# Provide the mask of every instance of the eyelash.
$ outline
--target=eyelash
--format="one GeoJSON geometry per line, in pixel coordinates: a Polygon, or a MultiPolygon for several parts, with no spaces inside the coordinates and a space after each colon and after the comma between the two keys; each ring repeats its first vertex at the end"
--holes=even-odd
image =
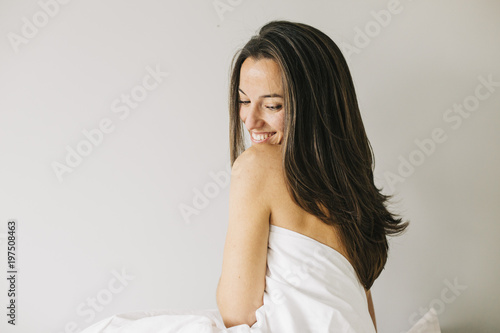
{"type": "MultiPolygon", "coordinates": [[[[282,105],[278,105],[276,106],[266,106],[267,108],[271,110],[276,111],[282,108],[282,105]]],[[[239,101],[239,104],[247,104],[250,102],[248,101],[239,101]]]]}

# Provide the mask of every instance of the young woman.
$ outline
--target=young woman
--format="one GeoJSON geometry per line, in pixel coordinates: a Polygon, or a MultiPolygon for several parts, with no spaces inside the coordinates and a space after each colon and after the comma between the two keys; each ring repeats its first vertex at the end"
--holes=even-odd
{"type": "Polygon", "coordinates": [[[387,199],[373,183],[373,153],[360,116],[353,82],[345,59],[337,46],[327,35],[308,25],[287,21],[272,21],[265,25],[233,58],[230,88],[230,148],[232,168],[229,207],[229,222],[224,250],[222,270],[216,294],[218,310],[148,312],[117,316],[98,323],[84,332],[133,332],[301,332],[376,332],[376,323],[370,289],[386,263],[388,252],[387,235],[399,234],[408,226],[388,211],[385,205],[387,199]],[[246,150],[244,132],[249,134],[252,145],[246,150]]]}
{"type": "Polygon", "coordinates": [[[230,216],[222,272],[217,292],[218,305],[226,327],[243,323],[253,325],[256,321],[255,311],[263,304],[266,283],[267,236],[272,225],[301,234],[328,246],[345,257],[356,273],[357,278],[365,291],[370,315],[376,328],[376,324],[370,288],[383,269],[387,259],[388,246],[386,235],[401,233],[408,225],[388,212],[384,204],[388,198],[380,193],[373,183],[373,155],[359,112],[355,91],[347,64],[338,47],[327,35],[308,25],[286,21],[274,21],[263,26],[258,35],[253,37],[234,58],[230,90],[230,128],[231,160],[235,174],[231,179],[230,216]],[[243,135],[245,129],[250,134],[252,146],[245,150],[243,135]]]}

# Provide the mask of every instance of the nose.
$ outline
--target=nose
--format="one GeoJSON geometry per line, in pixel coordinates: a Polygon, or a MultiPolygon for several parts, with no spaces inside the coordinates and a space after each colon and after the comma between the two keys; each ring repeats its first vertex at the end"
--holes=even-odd
{"type": "Polygon", "coordinates": [[[248,130],[259,129],[263,127],[264,122],[260,115],[260,112],[258,108],[254,106],[250,105],[249,106],[242,108],[240,114],[243,121],[248,130]]]}

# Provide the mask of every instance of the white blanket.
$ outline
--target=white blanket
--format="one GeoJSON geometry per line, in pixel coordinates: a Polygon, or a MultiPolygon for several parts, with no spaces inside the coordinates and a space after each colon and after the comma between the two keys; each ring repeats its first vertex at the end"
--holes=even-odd
{"type": "Polygon", "coordinates": [[[267,262],[266,284],[262,306],[256,310],[257,322],[250,327],[246,324],[225,328],[218,309],[183,311],[170,310],[148,311],[116,315],[101,321],[85,329],[81,333],[220,333],[224,332],[239,333],[249,332],[254,333],[305,333],[309,332],[322,333],[333,332],[374,333],[375,329],[369,314],[366,295],[364,289],[358,280],[353,267],[345,257],[330,247],[299,233],[278,226],[270,225],[267,262]]]}

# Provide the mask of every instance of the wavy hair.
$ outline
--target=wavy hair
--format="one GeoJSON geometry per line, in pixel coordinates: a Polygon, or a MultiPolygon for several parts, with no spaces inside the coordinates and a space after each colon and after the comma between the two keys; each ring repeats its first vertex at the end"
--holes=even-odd
{"type": "Polygon", "coordinates": [[[375,186],[373,178],[374,155],[361,118],[353,82],[347,63],[339,48],[327,35],[315,28],[305,24],[281,20],[266,23],[234,56],[231,63],[231,74],[229,91],[230,133],[230,151],[231,165],[245,149],[243,123],[238,115],[240,107],[238,91],[242,62],[250,57],[256,60],[264,58],[275,60],[281,70],[284,96],[284,136],[282,142],[282,163],[287,189],[295,203],[303,209],[337,230],[348,257],[365,289],[369,290],[385,266],[389,249],[386,235],[398,235],[406,229],[408,222],[389,212],[385,203],[392,197],[384,194],[375,186]]]}

